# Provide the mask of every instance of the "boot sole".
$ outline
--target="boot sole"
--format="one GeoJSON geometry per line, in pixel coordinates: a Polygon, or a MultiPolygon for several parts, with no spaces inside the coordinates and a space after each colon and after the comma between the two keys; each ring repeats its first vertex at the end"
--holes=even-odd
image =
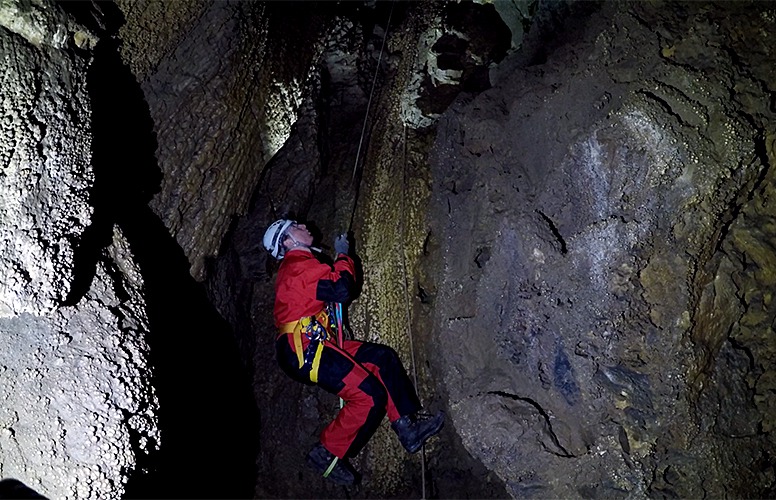
{"type": "Polygon", "coordinates": [[[413,454],[422,448],[426,441],[435,435],[440,431],[444,424],[444,418],[442,418],[437,426],[432,428],[420,439],[420,443],[415,447],[408,449],[409,453],[413,454]]]}

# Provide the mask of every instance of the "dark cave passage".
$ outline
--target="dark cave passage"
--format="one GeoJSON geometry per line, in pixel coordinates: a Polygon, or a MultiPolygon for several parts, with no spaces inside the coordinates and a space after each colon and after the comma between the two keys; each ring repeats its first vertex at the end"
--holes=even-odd
{"type": "Polygon", "coordinates": [[[92,126],[94,131],[93,154],[95,185],[92,200],[95,209],[93,221],[76,253],[76,281],[68,303],[75,304],[82,298],[93,278],[97,260],[105,258],[104,249],[111,242],[114,224],[124,233],[142,273],[150,328],[148,336],[149,360],[159,404],[160,448],[138,464],[126,487],[125,498],[252,498],[256,478],[254,464],[258,443],[258,413],[251,391],[251,375],[240,358],[232,329],[209,302],[203,286],[191,277],[189,263],[178,244],[147,204],[158,188],[161,173],[154,158],[156,143],[147,103],[134,76],[120,60],[115,44],[108,39],[98,45],[88,80],[93,105],[92,126]]]}

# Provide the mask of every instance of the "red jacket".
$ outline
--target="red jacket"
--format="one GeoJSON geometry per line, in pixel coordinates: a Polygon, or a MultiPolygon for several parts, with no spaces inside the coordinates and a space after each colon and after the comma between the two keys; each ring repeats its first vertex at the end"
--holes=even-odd
{"type": "Polygon", "coordinates": [[[318,261],[310,252],[292,250],[287,252],[281,262],[275,284],[274,318],[276,326],[298,320],[303,317],[315,315],[323,310],[328,302],[346,303],[351,297],[355,283],[355,266],[353,260],[345,254],[339,254],[333,266],[318,261]]]}

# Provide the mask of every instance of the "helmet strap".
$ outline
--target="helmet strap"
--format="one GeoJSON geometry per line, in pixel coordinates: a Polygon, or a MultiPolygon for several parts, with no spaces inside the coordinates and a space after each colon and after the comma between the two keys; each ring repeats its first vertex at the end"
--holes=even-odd
{"type": "Polygon", "coordinates": [[[309,248],[309,246],[302,243],[295,239],[291,234],[287,234],[287,235],[293,242],[292,248],[302,247],[307,248],[309,248]]]}

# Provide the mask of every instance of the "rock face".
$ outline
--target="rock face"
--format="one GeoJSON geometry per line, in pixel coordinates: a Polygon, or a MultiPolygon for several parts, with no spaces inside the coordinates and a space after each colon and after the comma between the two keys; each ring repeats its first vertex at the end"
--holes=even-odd
{"type": "Polygon", "coordinates": [[[0,317],[12,317],[24,312],[36,314],[51,312],[68,294],[72,280],[73,246],[90,221],[91,211],[87,194],[93,180],[93,173],[88,161],[90,138],[88,131],[90,109],[84,86],[86,62],[82,55],[71,57],[65,52],[71,47],[77,48],[76,37],[86,49],[94,41],[93,35],[71,22],[62,23],[50,10],[36,6],[4,2],[0,7],[0,22],[4,29],[0,47],[4,71],[1,77],[3,119],[0,146],[0,161],[3,167],[0,191],[3,200],[0,215],[0,243],[5,264],[0,271],[0,317]]]}
{"type": "Polygon", "coordinates": [[[774,190],[774,5],[761,2],[316,2],[174,1],[61,2],[0,0],[1,160],[0,271],[0,479],[15,478],[51,498],[187,497],[446,498],[772,497],[776,494],[774,341],[776,244],[774,190]],[[427,408],[448,410],[448,423],[422,454],[406,456],[386,422],[354,464],[365,474],[364,485],[345,491],[307,470],[303,458],[337,408],[337,398],[287,379],[275,364],[271,290],[277,263],[260,247],[261,235],[270,221],[287,215],[311,223],[326,248],[337,233],[351,228],[363,274],[359,296],[346,310],[347,327],[359,338],[388,344],[399,352],[427,408]]]}
{"type": "Polygon", "coordinates": [[[148,367],[148,347],[144,337],[149,328],[141,293],[143,282],[122,234],[117,231],[105,261],[100,263],[89,292],[77,306],[60,308],[46,316],[25,314],[0,320],[3,348],[0,354],[0,371],[4,382],[0,391],[0,476],[21,480],[36,491],[50,498],[90,498],[121,497],[131,475],[159,446],[160,438],[157,425],[157,402],[148,367]]]}
{"type": "MultiPolygon", "coordinates": [[[[593,3],[534,5],[515,11],[464,2],[389,11],[388,7],[325,14],[319,41],[302,27],[315,16],[294,16],[286,32],[300,33],[318,49],[286,65],[284,85],[270,91],[278,96],[301,74],[308,83],[286,110],[297,119],[279,151],[272,148],[245,215],[236,218],[206,279],[210,297],[235,330],[247,364],[255,368],[254,394],[261,410],[258,496],[300,496],[309,491],[280,471],[298,468],[320,497],[341,494],[299,466],[318,428],[336,412],[336,400],[284,379],[273,364],[271,314],[273,266],[259,245],[260,232],[276,217],[288,215],[313,222],[324,236],[352,226],[365,273],[361,296],[349,309],[350,327],[362,338],[392,344],[418,378],[419,389],[426,404],[450,407],[452,420],[438,448],[429,448],[435,480],[422,484],[420,462],[404,458],[386,426],[357,461],[369,480],[355,496],[415,495],[427,485],[440,495],[495,496],[700,495],[699,473],[714,464],[716,480],[705,483],[711,491],[768,492],[773,471],[764,466],[771,440],[762,438],[757,422],[768,422],[769,348],[753,349],[774,316],[745,307],[739,298],[745,285],[761,291],[768,272],[747,273],[743,247],[753,248],[762,267],[767,267],[770,251],[756,243],[740,214],[767,219],[768,208],[747,209],[769,183],[769,135],[772,128],[770,52],[758,33],[768,32],[772,17],[768,8],[715,11],[683,4],[606,7],[593,3]],[[739,448],[730,445],[730,438],[766,443],[739,448]],[[722,421],[747,423],[736,432],[718,427],[722,421]],[[527,28],[526,46],[518,51],[515,35],[527,28]],[[743,316],[757,323],[737,334],[743,316]],[[505,35],[495,16],[512,20],[505,35]],[[756,361],[747,366],[740,352],[749,352],[756,361]],[[727,369],[738,375],[721,384],[727,369]],[[752,340],[743,348],[735,336],[752,340]]],[[[167,199],[165,187],[154,206],[189,207],[167,199]]],[[[182,245],[190,259],[200,250],[193,240],[182,245]]],[[[750,292],[755,302],[769,308],[769,295],[750,292]]],[[[199,233],[224,229],[185,222],[199,233]]],[[[269,28],[278,13],[263,12],[269,28]]]]}
{"type": "Polygon", "coordinates": [[[159,444],[156,394],[150,383],[146,334],[149,328],[143,295],[144,281],[124,234],[117,227],[109,227],[108,240],[86,273],[92,275],[76,299],[71,296],[79,281],[75,257],[94,214],[90,199],[93,187],[91,103],[86,88],[87,72],[97,37],[51,3],[1,2],[0,7],[0,86],[2,90],[0,151],[2,207],[0,214],[0,283],[0,478],[15,478],[49,498],[101,498],[121,496],[129,477],[159,444]]]}
{"type": "Polygon", "coordinates": [[[267,162],[287,140],[305,94],[310,92],[310,73],[322,48],[320,41],[331,28],[331,15],[318,6],[297,17],[297,4],[285,2],[128,2],[118,1],[126,21],[119,32],[123,42],[120,51],[139,81],[148,104],[158,142],[156,157],[163,176],[158,194],[149,203],[184,250],[191,263],[191,274],[200,281],[205,279],[206,260],[217,255],[223,237],[232,217],[243,212],[267,162]]]}
{"type": "Polygon", "coordinates": [[[430,222],[436,249],[429,260],[439,259],[434,307],[435,371],[447,389],[452,419],[467,449],[503,479],[512,497],[571,497],[764,495],[773,488],[774,472],[768,461],[776,443],[766,423],[771,421],[764,396],[773,357],[741,319],[758,315],[756,330],[770,332],[773,316],[766,288],[771,251],[756,243],[751,250],[756,265],[747,270],[744,246],[760,236],[743,213],[772,218],[761,193],[769,190],[774,118],[764,66],[733,49],[750,30],[761,33],[774,28],[771,7],[736,4],[721,6],[683,5],[676,11],[635,3],[629,9],[608,5],[567,32],[565,44],[544,47],[540,59],[527,48],[511,69],[500,70],[494,88],[458,104],[442,121],[432,153],[434,193],[430,222]],[[678,12],[687,17],[686,25],[675,20],[678,12]]]}
{"type": "MultiPolygon", "coordinates": [[[[415,347],[407,335],[408,307],[412,309],[414,274],[426,233],[424,215],[428,193],[423,155],[431,133],[404,126],[404,118],[432,123],[468,80],[461,75],[479,73],[510,47],[509,35],[494,37],[498,42],[478,43],[476,51],[464,43],[446,52],[459,58],[461,73],[436,95],[436,81],[429,76],[440,74],[428,51],[446,34],[451,38],[463,15],[449,16],[435,4],[416,3],[392,10],[390,4],[379,5],[375,12],[353,12],[339,17],[325,42],[316,76],[309,79],[318,86],[299,107],[299,117],[288,140],[269,162],[246,215],[237,218],[214,264],[207,285],[214,302],[236,331],[246,357],[255,369],[255,393],[261,412],[261,447],[257,497],[306,496],[313,487],[316,496],[340,497],[341,489],[317,477],[303,466],[305,456],[323,425],[332,418],[338,405],[335,397],[289,380],[278,368],[273,353],[272,286],[276,265],[261,247],[260,237],[271,220],[283,214],[309,221],[320,233],[327,247],[334,235],[352,225],[356,235],[356,250],[365,267],[362,295],[349,311],[349,325],[358,338],[388,343],[398,351],[409,369],[416,372],[424,401],[437,406],[424,363],[412,364],[413,349],[419,353],[422,332],[415,347]],[[437,98],[445,100],[432,109],[423,106],[437,98]],[[305,480],[283,473],[285,469],[297,471],[305,480]]],[[[424,487],[420,460],[406,455],[386,423],[356,463],[369,479],[355,494],[362,497],[420,496],[424,487]]],[[[447,451],[458,457],[454,468],[446,463],[440,478],[427,486],[445,494],[504,496],[503,489],[488,483],[487,472],[452,441],[447,451]]],[[[457,33],[461,37],[474,38],[482,27],[475,25],[457,33]]],[[[493,7],[468,4],[469,8],[494,14],[493,7]]]]}

